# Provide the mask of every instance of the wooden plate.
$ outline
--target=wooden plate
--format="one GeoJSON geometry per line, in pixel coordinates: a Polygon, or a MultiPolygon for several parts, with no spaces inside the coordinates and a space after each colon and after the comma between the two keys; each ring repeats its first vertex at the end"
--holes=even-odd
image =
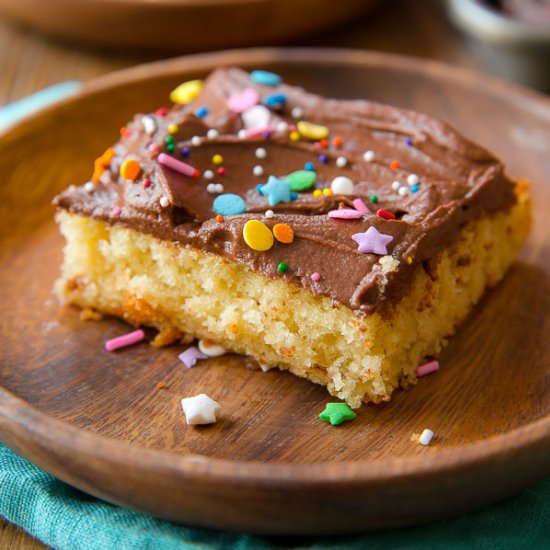
{"type": "Polygon", "coordinates": [[[338,26],[371,10],[381,0],[346,0],[340,3],[329,0],[80,0],[16,0],[0,0],[0,12],[18,21],[63,38],[101,46],[184,52],[207,50],[232,47],[276,44],[302,37],[307,34],[338,26]]]}
{"type": "Polygon", "coordinates": [[[0,303],[4,305],[0,325],[0,438],[19,453],[69,483],[101,498],[164,518],[202,526],[283,534],[344,533],[427,521],[473,509],[520,490],[550,474],[549,310],[550,228],[547,222],[550,203],[550,101],[536,94],[477,75],[433,63],[360,51],[267,49],[201,55],[140,67],[112,75],[89,84],[79,95],[22,122],[0,138],[0,303]],[[248,68],[261,67],[281,73],[287,81],[336,97],[366,97],[417,109],[448,119],[469,135],[506,158],[511,174],[532,179],[535,222],[531,239],[504,282],[488,294],[442,355],[442,371],[425,378],[411,391],[397,393],[390,404],[362,407],[355,422],[334,428],[316,417],[330,398],[324,389],[284,373],[246,370],[243,359],[231,355],[187,370],[177,360],[178,348],[156,350],[145,344],[113,354],[102,351],[104,341],[129,329],[116,319],[84,324],[75,309],[59,307],[50,292],[60,264],[62,242],[52,220],[51,196],[69,184],[82,182],[89,176],[93,159],[115,140],[119,129],[135,111],[149,111],[167,102],[168,92],[181,81],[207,74],[213,67],[232,64],[248,68]],[[179,398],[203,391],[223,404],[223,418],[217,425],[197,429],[184,424],[179,398]],[[430,448],[417,445],[409,437],[427,426],[437,434],[430,448]],[[159,381],[167,382],[169,390],[156,389],[159,381]]]}

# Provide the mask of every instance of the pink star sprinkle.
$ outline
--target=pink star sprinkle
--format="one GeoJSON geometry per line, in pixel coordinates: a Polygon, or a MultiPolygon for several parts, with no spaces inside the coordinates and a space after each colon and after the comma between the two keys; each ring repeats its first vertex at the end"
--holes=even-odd
{"type": "Polygon", "coordinates": [[[393,236],[380,233],[373,225],[365,232],[352,235],[352,239],[359,244],[358,251],[360,253],[372,253],[380,255],[387,255],[387,245],[393,240],[393,236]]]}
{"type": "Polygon", "coordinates": [[[195,346],[191,346],[177,357],[183,362],[186,367],[191,368],[195,366],[198,360],[201,360],[209,358],[205,354],[201,353],[195,346]]]}

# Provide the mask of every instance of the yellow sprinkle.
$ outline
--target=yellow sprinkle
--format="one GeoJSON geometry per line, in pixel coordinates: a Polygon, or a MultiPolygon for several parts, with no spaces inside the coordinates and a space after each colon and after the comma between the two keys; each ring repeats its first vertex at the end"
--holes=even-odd
{"type": "Polygon", "coordinates": [[[193,81],[188,81],[180,85],[170,93],[170,100],[175,103],[182,104],[187,104],[194,100],[198,95],[202,89],[203,81],[201,80],[191,80],[193,81]]]}
{"type": "Polygon", "coordinates": [[[223,162],[223,156],[219,154],[215,154],[212,158],[212,162],[217,165],[221,165],[223,162]]]}
{"type": "Polygon", "coordinates": [[[168,132],[171,134],[175,134],[178,130],[178,126],[175,124],[170,124],[172,125],[168,126],[168,132]]]}
{"type": "Polygon", "coordinates": [[[136,180],[141,170],[141,166],[136,160],[132,159],[126,159],[122,164],[120,170],[120,174],[123,178],[131,180],[136,180]]]}
{"type": "Polygon", "coordinates": [[[247,245],[254,250],[259,251],[265,251],[270,249],[274,243],[274,238],[272,232],[265,224],[258,220],[248,220],[243,228],[243,237],[247,245]]]}
{"type": "Polygon", "coordinates": [[[292,131],[291,133],[290,131],[289,137],[291,141],[298,141],[300,138],[300,133],[296,131],[292,131]]]}
{"type": "Polygon", "coordinates": [[[323,195],[328,196],[333,194],[332,190],[329,188],[325,188],[327,189],[323,189],[323,195]]]}
{"type": "Polygon", "coordinates": [[[318,198],[322,196],[323,192],[319,189],[317,189],[313,192],[313,196],[318,198]]]}
{"type": "Polygon", "coordinates": [[[304,121],[299,121],[297,124],[297,129],[301,135],[308,139],[315,140],[320,140],[326,138],[329,134],[329,129],[325,126],[319,125],[304,121]]]}
{"type": "Polygon", "coordinates": [[[410,264],[408,265],[412,264],[413,260],[412,257],[408,256],[406,259],[407,264],[410,264]]]}

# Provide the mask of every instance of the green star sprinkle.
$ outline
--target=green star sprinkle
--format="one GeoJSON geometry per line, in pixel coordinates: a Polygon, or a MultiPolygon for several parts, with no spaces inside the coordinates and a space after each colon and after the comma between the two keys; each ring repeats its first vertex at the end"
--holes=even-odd
{"type": "Polygon", "coordinates": [[[345,403],[327,403],[324,411],[320,413],[319,418],[324,421],[328,422],[335,427],[345,421],[350,421],[356,418],[356,413],[345,403]]]}

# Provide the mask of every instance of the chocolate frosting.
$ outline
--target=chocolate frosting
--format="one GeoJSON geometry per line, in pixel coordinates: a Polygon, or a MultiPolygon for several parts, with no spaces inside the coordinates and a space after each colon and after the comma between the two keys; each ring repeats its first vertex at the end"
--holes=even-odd
{"type": "Polygon", "coordinates": [[[152,114],[157,130],[152,134],[145,132],[143,115],[137,115],[114,147],[115,156],[96,185],[72,186],[53,200],[59,208],[136,229],[159,238],[228,258],[270,278],[282,279],[334,300],[361,314],[377,311],[387,312],[408,290],[414,270],[420,265],[429,270],[429,261],[456,238],[458,231],[472,218],[509,208],[515,201],[512,181],[505,175],[502,164],[484,149],[468,141],[447,124],[425,115],[373,102],[326,99],[285,84],[270,86],[256,84],[247,72],[233,68],[213,71],[194,102],[152,114]],[[228,99],[246,88],[255,88],[263,105],[270,94],[285,94],[286,104],[270,110],[272,132],[242,138],[243,117],[228,107],[228,99]],[[317,176],[314,188],[298,193],[298,199],[269,206],[268,198],[256,189],[271,176],[282,178],[312,162],[317,176]],[[243,226],[250,219],[258,219],[271,228],[278,223],[287,223],[294,231],[294,241],[288,245],[276,241],[272,249],[262,252],[251,249],[243,240],[243,226]],[[352,235],[372,227],[393,238],[387,249],[395,268],[388,273],[379,254],[360,253],[352,235]],[[224,193],[234,193],[246,200],[246,213],[217,220],[212,204],[217,195],[207,191],[208,183],[223,183],[224,193]],[[280,123],[296,124],[297,120],[323,125],[331,131],[327,143],[303,138],[294,141],[280,123]],[[359,220],[331,219],[327,212],[343,207],[353,208],[353,199],[361,198],[369,209],[359,220]],[[157,152],[166,153],[199,169],[199,178],[188,177],[158,162],[157,152]],[[347,176],[355,183],[352,195],[320,194],[312,191],[329,188],[334,177],[347,176]],[[121,163],[129,157],[138,160],[142,172],[134,182],[119,176],[121,163]],[[167,153],[165,139],[174,129],[175,152],[167,153]],[[211,158],[222,154],[224,174],[220,176],[211,158]],[[416,192],[406,180],[412,173],[419,178],[416,192]],[[396,216],[389,221],[375,214],[380,208],[396,216]],[[266,159],[258,159],[254,153],[259,146],[266,150],[266,159]],[[253,175],[253,166],[262,165],[263,176],[253,175]],[[209,112],[201,119],[195,115],[204,105],[209,112]],[[370,163],[363,157],[366,150],[375,153],[370,163]],[[206,137],[208,129],[218,129],[218,136],[206,137]],[[279,273],[278,264],[287,263],[288,271],[279,273]],[[206,170],[214,171],[214,180],[205,179],[206,170]],[[399,180],[403,195],[391,185],[399,180]],[[267,209],[274,212],[272,219],[265,216],[267,209]],[[310,277],[316,271],[321,277],[316,281],[310,277]]]}

